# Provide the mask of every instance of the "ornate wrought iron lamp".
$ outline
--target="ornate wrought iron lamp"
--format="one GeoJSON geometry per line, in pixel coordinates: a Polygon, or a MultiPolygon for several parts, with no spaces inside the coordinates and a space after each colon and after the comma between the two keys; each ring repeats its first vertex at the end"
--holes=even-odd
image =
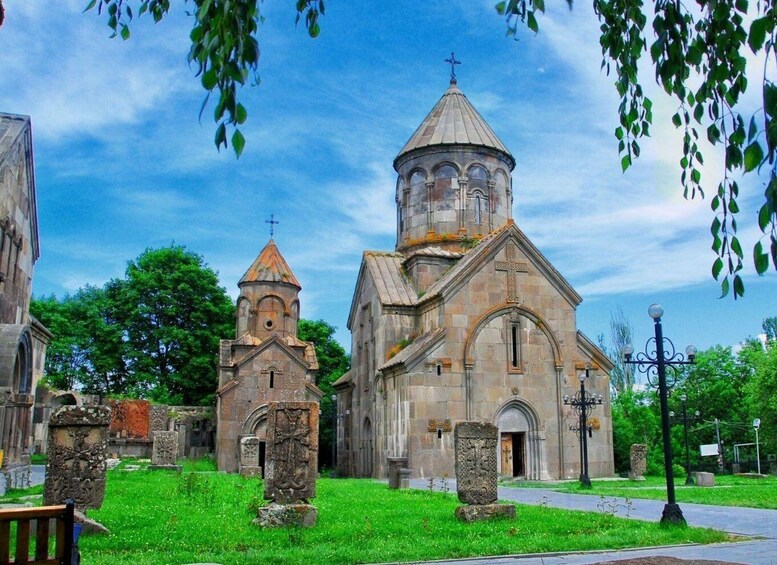
{"type": "MultiPolygon", "coordinates": [[[[682,393],[681,397],[682,404],[682,419],[684,427],[684,438],[686,457],[686,478],[685,485],[694,485],[694,481],[691,477],[689,449],[688,434],[688,422],[698,419],[700,417],[700,413],[697,409],[693,416],[688,416],[686,407],[687,395],[682,393]]],[[[674,412],[670,412],[670,417],[674,417],[674,412]]]]}
{"type": "Polygon", "coordinates": [[[563,400],[563,404],[572,406],[579,417],[579,424],[575,427],[570,425],[570,430],[578,432],[581,450],[581,466],[580,483],[583,488],[591,488],[591,482],[588,473],[587,437],[591,437],[591,428],[588,424],[588,413],[598,404],[603,404],[603,399],[601,395],[597,396],[585,390],[585,382],[589,375],[590,367],[586,365],[585,372],[579,375],[580,389],[572,398],[565,394],[563,400]]]}
{"type": "Polygon", "coordinates": [[[664,310],[659,304],[652,304],[647,312],[654,321],[655,336],[649,339],[646,343],[644,352],[638,352],[632,361],[634,350],[630,343],[623,348],[624,363],[635,365],[640,372],[646,375],[649,384],[653,387],[658,387],[662,420],[662,431],[668,502],[665,506],[662,514],[661,523],[680,524],[686,523],[681,510],[675,499],[674,479],[672,465],[672,455],[667,395],[668,387],[674,386],[676,378],[673,372],[672,384],[668,386],[666,375],[666,366],[672,367],[693,364],[697,349],[691,345],[686,348],[685,355],[676,351],[673,343],[667,338],[663,337],[661,318],[664,310]],[[658,383],[653,379],[658,376],[658,383]]]}

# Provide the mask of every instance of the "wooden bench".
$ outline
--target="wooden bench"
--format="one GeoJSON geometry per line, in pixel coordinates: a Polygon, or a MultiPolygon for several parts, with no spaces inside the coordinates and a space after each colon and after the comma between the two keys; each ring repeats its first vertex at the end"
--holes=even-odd
{"type": "Polygon", "coordinates": [[[64,505],[22,508],[0,510],[0,564],[55,565],[73,565],[74,502],[70,501],[64,505]],[[16,539],[14,560],[11,560],[11,523],[16,522],[16,539]],[[49,548],[50,524],[53,518],[55,525],[55,545],[52,555],[49,548]],[[31,522],[36,521],[34,532],[35,545],[34,557],[30,556],[31,522]]]}

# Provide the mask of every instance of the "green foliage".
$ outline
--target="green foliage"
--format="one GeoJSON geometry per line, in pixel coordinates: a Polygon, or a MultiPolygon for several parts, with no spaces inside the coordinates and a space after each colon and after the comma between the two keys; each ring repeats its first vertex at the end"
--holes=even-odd
{"type": "MultiPolygon", "coordinates": [[[[688,503],[770,509],[777,510],[777,477],[770,477],[759,479],[728,475],[716,475],[715,480],[716,486],[712,487],[684,486],[684,469],[677,469],[675,476],[675,490],[677,501],[681,503],[688,503]]],[[[666,500],[666,486],[664,477],[647,477],[647,481],[601,481],[593,479],[593,489],[580,489],[578,481],[561,484],[532,484],[531,486],[547,488],[563,492],[572,492],[578,494],[659,500],[666,500]]],[[[507,484],[503,486],[524,486],[507,484]]]]}
{"type": "Polygon", "coordinates": [[[661,429],[660,416],[654,394],[646,392],[637,392],[630,390],[626,390],[612,400],[611,408],[613,427],[613,453],[616,472],[627,472],[630,468],[630,449],[632,444],[646,444],[648,448],[648,474],[655,474],[663,469],[663,452],[661,448],[661,429]]]}
{"type": "Polygon", "coordinates": [[[178,245],[155,250],[149,248],[135,260],[129,262],[125,278],[112,280],[102,289],[87,287],[59,301],[54,296],[31,300],[31,312],[55,334],[47,351],[46,378],[51,385],[63,389],[79,388],[88,393],[148,398],[171,404],[211,404],[217,385],[216,369],[219,338],[229,337],[234,327],[234,308],[231,300],[219,285],[216,273],[206,266],[202,258],[178,245]]]}
{"type": "Polygon", "coordinates": [[[750,416],[760,418],[761,424],[759,431],[759,437],[761,444],[761,454],[768,453],[777,453],[777,341],[771,339],[766,342],[766,348],[761,348],[759,342],[752,343],[752,356],[755,361],[752,380],[750,381],[748,390],[752,399],[752,408],[750,416]]]}
{"type": "MultiPolygon", "coordinates": [[[[646,97],[639,81],[639,64],[644,54],[649,52],[657,84],[678,103],[678,109],[671,119],[675,127],[682,128],[683,147],[680,159],[680,179],[685,197],[704,196],[700,167],[705,161],[698,142],[700,135],[705,135],[711,144],[720,146],[724,155],[724,170],[711,199],[713,218],[711,226],[712,248],[716,255],[712,270],[713,277],[721,282],[722,296],[732,290],[735,299],[744,295],[745,288],[740,272],[743,267],[744,252],[738,235],[736,218],[740,188],[736,180],[738,174],[766,171],[767,181],[757,221],[762,235],[753,248],[753,262],[758,274],[766,273],[770,263],[777,269],[777,84],[768,73],[770,57],[777,57],[777,11],[773,2],[749,2],[745,0],[699,0],[693,5],[663,0],[653,2],[654,10],[648,10],[641,0],[593,0],[593,8],[601,23],[602,68],[616,77],[615,86],[620,98],[618,110],[620,121],[615,133],[623,171],[628,169],[640,153],[639,139],[649,136],[653,120],[651,100],[646,97]],[[762,104],[752,115],[738,111],[740,98],[747,91],[746,53],[748,49],[754,54],[764,49],[766,61],[761,72],[755,71],[762,104]],[[648,15],[652,15],[652,38],[646,31],[648,15]]],[[[538,29],[535,13],[544,11],[544,2],[535,0],[511,0],[496,3],[497,12],[506,18],[508,35],[514,35],[520,23],[536,33],[538,29]]]]}
{"type": "Polygon", "coordinates": [[[123,330],[116,323],[112,306],[104,289],[86,286],[72,295],[67,295],[60,301],[53,296],[30,300],[30,312],[44,324],[55,336],[47,347],[45,370],[46,381],[55,388],[69,390],[78,387],[84,392],[94,394],[119,394],[137,385],[135,378],[127,369],[125,359],[126,347],[123,330]]]}
{"type": "Polygon", "coordinates": [[[317,384],[324,394],[320,403],[319,434],[319,467],[326,465],[334,466],[331,460],[331,449],[335,439],[335,433],[333,422],[337,404],[330,399],[335,392],[332,384],[350,368],[350,358],[342,347],[334,338],[336,328],[323,320],[312,321],[301,319],[298,325],[298,336],[301,340],[313,342],[315,348],[319,365],[319,371],[317,377],[317,384]]]}
{"type": "MultiPolygon", "coordinates": [[[[195,19],[190,35],[191,45],[187,58],[190,65],[196,69],[195,76],[199,77],[203,89],[207,91],[200,113],[200,118],[213,93],[217,99],[214,111],[214,120],[217,124],[214,142],[217,148],[227,147],[227,129],[232,128],[231,144],[238,159],[245,148],[245,138],[239,128],[247,121],[248,113],[238,98],[239,89],[247,84],[259,84],[259,78],[257,73],[260,51],[258,40],[259,26],[264,20],[259,9],[260,0],[183,0],[192,4],[194,8],[189,14],[195,19]]],[[[169,13],[170,0],[90,0],[84,11],[96,9],[99,16],[105,11],[107,18],[107,24],[112,31],[111,37],[121,36],[124,41],[130,38],[130,25],[136,13],[138,17],[147,12],[158,23],[169,13]]],[[[325,13],[324,0],[295,0],[297,24],[304,13],[305,25],[310,36],[314,38],[320,34],[319,17],[325,13]]]]}
{"type": "Polygon", "coordinates": [[[618,395],[627,390],[633,390],[635,382],[634,366],[625,364],[622,353],[624,345],[633,343],[633,328],[623,312],[619,305],[611,314],[610,321],[610,337],[609,344],[606,343],[603,335],[599,336],[599,346],[609,357],[615,365],[610,372],[610,385],[612,395],[618,395]]]}

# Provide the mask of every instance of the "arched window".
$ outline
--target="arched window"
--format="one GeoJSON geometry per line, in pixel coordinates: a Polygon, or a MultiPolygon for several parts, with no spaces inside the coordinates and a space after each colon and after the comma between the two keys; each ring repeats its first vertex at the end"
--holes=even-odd
{"type": "Polygon", "coordinates": [[[485,192],[487,188],[488,174],[484,168],[478,165],[474,165],[468,171],[468,188],[470,191],[479,189],[483,192],[485,192]]]}
{"type": "Polygon", "coordinates": [[[270,370],[269,373],[269,387],[270,389],[274,388],[275,372],[274,370],[270,370]]]}
{"type": "Polygon", "coordinates": [[[482,204],[480,195],[478,194],[475,198],[475,225],[482,225],[482,204]]]}

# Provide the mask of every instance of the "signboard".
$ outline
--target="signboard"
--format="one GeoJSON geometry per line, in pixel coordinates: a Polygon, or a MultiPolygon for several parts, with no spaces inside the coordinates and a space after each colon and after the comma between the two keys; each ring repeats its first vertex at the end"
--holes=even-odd
{"type": "Polygon", "coordinates": [[[700,446],[701,456],[715,456],[719,455],[718,448],[718,444],[705,444],[700,446]]]}

